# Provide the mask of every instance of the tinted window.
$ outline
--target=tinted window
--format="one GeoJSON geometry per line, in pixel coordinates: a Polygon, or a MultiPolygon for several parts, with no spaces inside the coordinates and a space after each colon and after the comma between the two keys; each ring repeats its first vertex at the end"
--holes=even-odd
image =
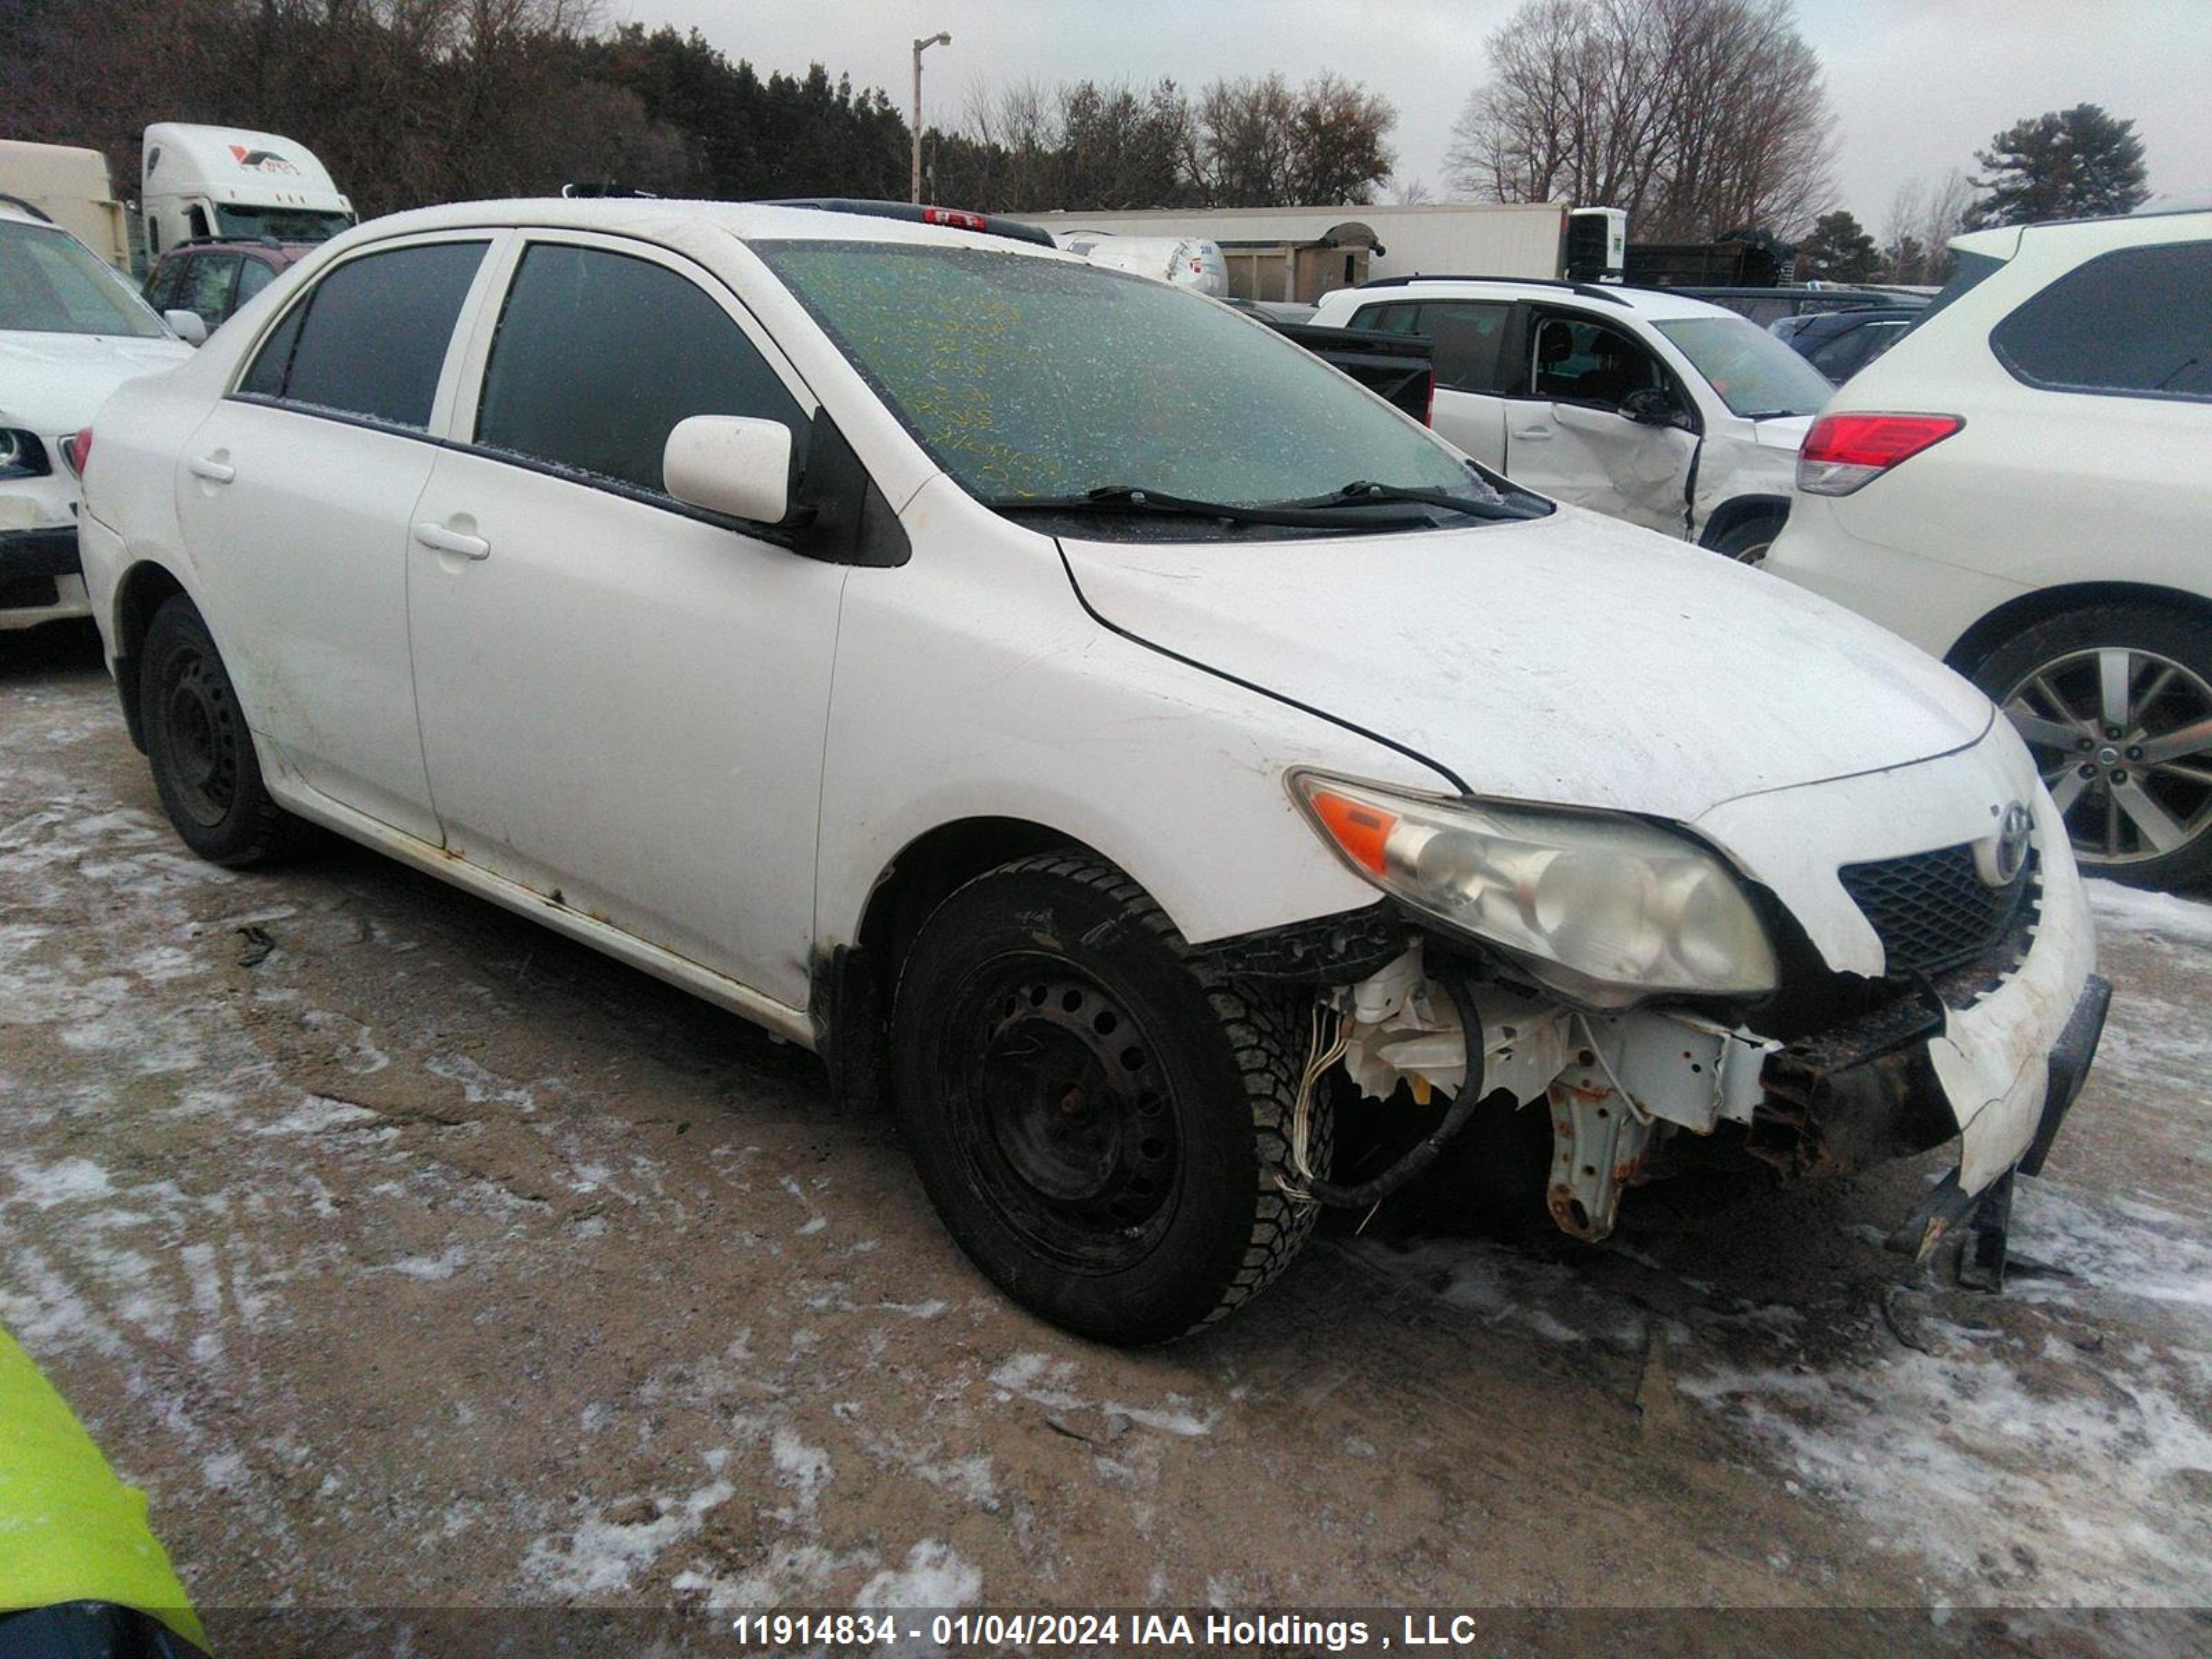
{"type": "Polygon", "coordinates": [[[1372,305],[1362,307],[1352,315],[1349,325],[1354,328],[1406,334],[1416,332],[1418,304],[1401,302],[1386,305],[1372,305]]]}
{"type": "Polygon", "coordinates": [[[1886,349],[1906,326],[1902,321],[1883,321],[1866,324],[1833,337],[1808,353],[1808,360],[1831,380],[1840,383],[1886,349]]]}
{"type": "Polygon", "coordinates": [[[1449,389],[1484,393],[1497,390],[1499,362],[1509,308],[1505,304],[1468,301],[1431,301],[1421,306],[1418,331],[1431,337],[1437,385],[1449,389]]]}
{"type": "Polygon", "coordinates": [[[306,407],[336,411],[418,429],[427,428],[450,336],[487,244],[475,241],[411,247],[358,258],[338,266],[320,281],[264,345],[240,389],[306,407]]]}
{"type": "MultiPolygon", "coordinates": [[[[662,494],[662,454],[668,432],[683,419],[704,413],[778,419],[803,434],[805,417],[770,368],[730,317],[696,284],[663,266],[619,254],[553,244],[530,246],[508,294],[487,368],[475,434],[478,443],[662,494]]],[[[794,466],[804,450],[794,440],[794,466]]]]}
{"type": "Polygon", "coordinates": [[[1617,405],[1634,391],[1667,388],[1663,374],[1653,356],[1639,343],[1616,331],[1589,322],[1551,316],[1540,321],[1536,330],[1531,386],[1536,397],[1610,407],[1617,405]]]}
{"type": "Polygon", "coordinates": [[[222,322],[229,313],[233,289],[240,261],[236,255],[205,255],[194,257],[185,262],[185,276],[172,305],[198,313],[210,331],[222,322]]]}
{"type": "Polygon", "coordinates": [[[173,258],[159,266],[147,285],[145,295],[148,304],[158,312],[172,308],[175,302],[173,297],[183,276],[183,262],[173,258]]]}
{"type": "Polygon", "coordinates": [[[241,307],[270,284],[277,274],[275,268],[261,259],[248,258],[242,262],[233,310],[241,307]]]}
{"type": "Polygon", "coordinates": [[[2123,249],[2107,253],[2077,268],[2039,292],[1998,325],[1990,338],[1997,357],[2018,380],[2046,389],[2212,400],[2212,241],[2123,249]]]}

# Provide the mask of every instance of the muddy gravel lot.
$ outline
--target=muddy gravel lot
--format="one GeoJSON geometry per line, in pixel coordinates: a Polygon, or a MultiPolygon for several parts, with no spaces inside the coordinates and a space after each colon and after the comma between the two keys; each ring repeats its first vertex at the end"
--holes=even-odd
{"type": "MultiPolygon", "coordinates": [[[[299,1621],[352,1607],[1080,1606],[1903,1608],[1921,1627],[2101,1651],[2209,1639],[2190,1614],[2043,1624],[1997,1608],[2200,1609],[2212,1599],[2211,907],[2095,884],[2114,1013],[2100,1063],[2042,1181],[2023,1186],[2014,1248],[2048,1268],[1990,1297],[1881,1248],[1939,1162],[1716,1209],[1639,1191],[1606,1247],[1413,1233],[1389,1216],[1320,1238],[1271,1294],[1217,1333],[1163,1351],[1118,1353],[1060,1335],[998,1297],[939,1231],[885,1116],[837,1110],[809,1055],[505,913],[339,843],[276,872],[234,875],[194,860],[171,836],[87,633],[53,630],[0,647],[0,1312],[136,1485],[223,1651],[338,1650],[299,1621]]],[[[1900,1627],[1861,1616],[1814,1627],[1880,1649],[1900,1627]]]]}

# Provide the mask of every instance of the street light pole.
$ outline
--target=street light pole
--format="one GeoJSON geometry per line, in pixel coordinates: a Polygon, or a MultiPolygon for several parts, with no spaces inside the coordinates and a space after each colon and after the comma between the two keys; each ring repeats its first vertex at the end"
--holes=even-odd
{"type": "Polygon", "coordinates": [[[950,32],[941,32],[931,37],[913,41],[913,97],[911,133],[911,181],[910,201],[918,204],[921,201],[921,94],[922,54],[930,46],[951,43],[950,32]]]}

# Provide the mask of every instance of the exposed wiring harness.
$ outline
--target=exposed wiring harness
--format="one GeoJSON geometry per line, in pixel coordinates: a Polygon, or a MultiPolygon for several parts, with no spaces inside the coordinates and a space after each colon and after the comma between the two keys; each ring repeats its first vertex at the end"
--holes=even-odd
{"type": "Polygon", "coordinates": [[[1341,1058],[1346,1047],[1341,1016],[1316,1001],[1310,1053],[1292,1115],[1290,1157],[1301,1184],[1278,1177],[1284,1189],[1291,1198],[1336,1208],[1360,1208],[1373,1206],[1403,1188],[1435,1162],[1445,1145],[1464,1127],[1484,1097],[1483,1026],[1471,994],[1456,978],[1439,980],[1460,1018],[1465,1052],[1465,1075],[1457,1094],[1437,1129],[1376,1176],[1354,1186],[1340,1186],[1315,1176],[1307,1164],[1313,1093],[1325,1073],[1341,1058]]]}

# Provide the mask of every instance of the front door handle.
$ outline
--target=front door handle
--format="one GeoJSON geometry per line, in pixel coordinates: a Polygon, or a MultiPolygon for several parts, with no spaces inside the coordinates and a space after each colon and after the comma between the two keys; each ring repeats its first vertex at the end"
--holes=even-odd
{"type": "Polygon", "coordinates": [[[1512,432],[1511,436],[1516,441],[1533,441],[1547,440],[1553,435],[1553,429],[1549,426],[1539,426],[1512,432]]]}
{"type": "Polygon", "coordinates": [[[490,550],[489,542],[485,538],[451,529],[443,525],[426,521],[418,523],[414,527],[415,539],[424,546],[441,552],[459,555],[474,562],[488,558],[490,550]]]}
{"type": "Polygon", "coordinates": [[[213,456],[192,458],[188,464],[189,470],[197,477],[214,483],[228,483],[235,478],[235,467],[213,456]]]}

